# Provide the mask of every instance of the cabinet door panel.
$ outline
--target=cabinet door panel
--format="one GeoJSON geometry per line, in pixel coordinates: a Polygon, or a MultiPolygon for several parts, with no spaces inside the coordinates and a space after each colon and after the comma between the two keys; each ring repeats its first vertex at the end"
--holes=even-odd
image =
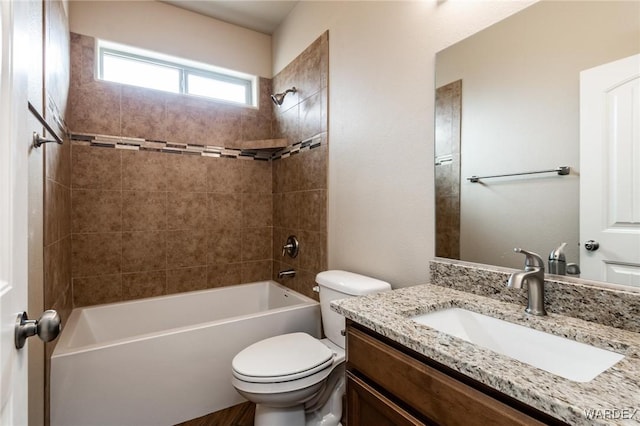
{"type": "Polygon", "coordinates": [[[347,424],[350,426],[368,426],[372,425],[381,426],[421,426],[426,424],[411,415],[395,404],[390,400],[358,378],[347,372],[347,402],[348,406],[347,415],[347,424]]]}
{"type": "Polygon", "coordinates": [[[421,414],[435,423],[449,426],[488,425],[494,426],[535,425],[543,424],[535,419],[449,376],[353,327],[348,327],[347,369],[358,371],[381,387],[405,402],[421,414]]]}

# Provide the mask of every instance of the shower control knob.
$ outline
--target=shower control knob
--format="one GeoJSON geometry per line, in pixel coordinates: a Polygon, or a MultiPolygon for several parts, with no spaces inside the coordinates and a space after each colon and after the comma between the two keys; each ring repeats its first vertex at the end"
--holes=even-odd
{"type": "Polygon", "coordinates": [[[585,249],[588,251],[594,251],[598,250],[599,246],[599,243],[593,240],[589,240],[585,242],[585,249]]]}
{"type": "Polygon", "coordinates": [[[61,323],[61,319],[58,313],[54,310],[46,310],[38,320],[29,320],[26,312],[18,314],[15,326],[14,338],[16,349],[21,349],[25,344],[27,338],[37,334],[43,342],[48,342],[54,340],[59,334],[62,328],[61,323]]]}
{"type": "Polygon", "coordinates": [[[297,239],[294,235],[290,235],[287,239],[285,244],[283,247],[282,256],[289,255],[289,257],[294,258],[298,255],[299,249],[299,243],[297,239]]]}

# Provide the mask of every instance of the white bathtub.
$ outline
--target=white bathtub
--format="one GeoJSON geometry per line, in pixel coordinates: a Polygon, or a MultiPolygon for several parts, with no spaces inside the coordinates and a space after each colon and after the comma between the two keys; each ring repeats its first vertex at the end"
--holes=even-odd
{"type": "Polygon", "coordinates": [[[244,401],[231,385],[231,359],[243,348],[259,340],[280,334],[301,331],[320,338],[320,310],[317,302],[271,281],[215,289],[76,309],[72,312],[51,358],[51,425],[71,426],[108,425],[171,425],[226,408],[244,401]]]}

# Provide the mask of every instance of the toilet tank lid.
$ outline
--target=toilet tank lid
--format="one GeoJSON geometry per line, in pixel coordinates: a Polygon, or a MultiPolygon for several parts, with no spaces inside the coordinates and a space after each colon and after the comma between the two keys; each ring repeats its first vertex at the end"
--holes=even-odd
{"type": "Polygon", "coordinates": [[[391,290],[390,284],[384,281],[351,272],[339,270],[322,271],[316,275],[316,282],[320,285],[345,294],[350,295],[358,296],[382,291],[391,290]]]}

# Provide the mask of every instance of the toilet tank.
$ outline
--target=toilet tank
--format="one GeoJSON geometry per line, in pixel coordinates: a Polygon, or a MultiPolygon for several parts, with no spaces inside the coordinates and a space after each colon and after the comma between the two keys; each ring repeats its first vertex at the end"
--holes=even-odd
{"type": "Polygon", "coordinates": [[[328,339],[342,348],[345,348],[345,336],[342,334],[345,329],[345,318],[341,315],[331,310],[330,303],[333,300],[361,296],[378,292],[391,290],[390,284],[381,280],[350,272],[339,270],[332,270],[318,273],[316,277],[316,281],[320,289],[320,299],[321,313],[324,332],[328,339]]]}

